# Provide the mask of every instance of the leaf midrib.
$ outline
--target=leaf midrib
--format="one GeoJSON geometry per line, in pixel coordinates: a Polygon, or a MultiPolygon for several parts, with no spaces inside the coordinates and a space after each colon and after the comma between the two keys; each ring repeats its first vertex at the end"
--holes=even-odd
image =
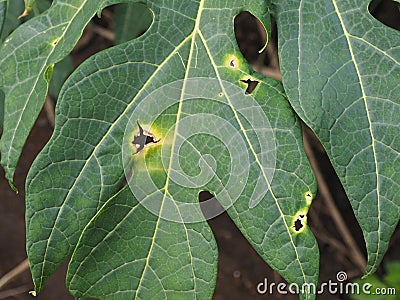
{"type": "MultiPolygon", "coordinates": [[[[194,49],[196,33],[200,37],[206,50],[224,95],[227,94],[222,83],[222,80],[219,73],[218,68],[215,62],[205,39],[199,27],[199,26],[204,5],[204,0],[200,2],[198,14],[193,32],[187,37],[192,38],[191,48],[189,54],[188,67],[187,65],[184,81],[184,85],[182,89],[181,97],[177,114],[177,127],[179,124],[179,118],[181,110],[183,97],[192,59],[193,47],[194,49]]],[[[227,96],[228,103],[232,110],[243,134],[259,168],[271,194],[279,211],[281,219],[282,219],[294,251],[296,255],[296,259],[302,273],[303,281],[307,283],[307,280],[302,266],[300,262],[300,258],[289,228],[285,220],[285,216],[272,189],[271,185],[264,171],[256,153],[252,146],[249,138],[247,135],[234,107],[229,98],[227,96]]],[[[172,159],[171,158],[164,190],[164,195],[163,204],[165,199],[168,189],[172,159]]],[[[174,135],[173,145],[175,144],[176,132],[174,135]]],[[[153,245],[152,245],[148,255],[150,256],[153,245]]],[[[143,276],[145,271],[144,270],[140,281],[142,281],[143,276]]],[[[158,227],[160,216],[156,226],[158,227]]],[[[309,298],[309,294],[306,295],[307,299],[309,298]]],[[[135,298],[136,299],[138,293],[136,293],[135,298]]],[[[178,128],[174,131],[177,132],[178,128]]],[[[186,232],[186,225],[185,230],[186,232]]]]}
{"type": "MultiPolygon", "coordinates": [[[[195,46],[195,42],[196,34],[199,30],[199,26],[204,5],[204,0],[201,0],[199,6],[195,23],[192,33],[187,37],[191,39],[191,43],[188,60],[185,72],[182,89],[179,102],[178,109],[175,122],[176,126],[172,142],[171,148],[174,149],[176,141],[177,136],[180,117],[182,110],[183,101],[188,77],[192,60],[193,50],[195,46]]],[[[170,158],[166,180],[164,187],[164,193],[161,206],[156,225],[155,232],[156,233],[160,222],[166,196],[169,194],[168,189],[170,178],[170,174],[172,167],[172,158],[170,158]]],[[[188,248],[190,256],[192,276],[193,280],[193,288],[195,299],[196,297],[196,282],[193,263],[193,257],[189,241],[187,229],[186,225],[175,202],[173,202],[177,208],[183,226],[185,231],[188,248]]],[[[150,247],[146,261],[145,267],[143,269],[141,277],[139,281],[138,289],[136,291],[134,299],[137,299],[141,286],[142,281],[146,272],[146,268],[149,267],[149,262],[155,241],[155,238],[153,238],[152,243],[150,247]]],[[[179,53],[179,57],[182,58],[179,53]]],[[[171,153],[173,154],[173,150],[171,153]]]]}

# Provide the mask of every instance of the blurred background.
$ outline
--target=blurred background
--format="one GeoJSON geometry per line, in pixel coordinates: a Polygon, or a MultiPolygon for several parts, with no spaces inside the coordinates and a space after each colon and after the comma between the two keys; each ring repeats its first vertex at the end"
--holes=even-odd
{"type": "MultiPolygon", "coordinates": [[[[124,4],[106,8],[103,12],[101,18],[94,17],[85,30],[82,37],[71,54],[56,66],[45,106],[30,135],[16,171],[15,180],[20,191],[18,195],[12,191],[4,177],[4,171],[0,171],[0,299],[34,299],[27,293],[34,288],[26,260],[24,212],[24,185],[27,172],[34,159],[51,136],[54,124],[54,107],[60,87],[68,75],[82,62],[94,53],[143,34],[151,23],[151,14],[144,5],[137,4],[124,4]]],[[[340,271],[346,272],[349,281],[355,281],[363,275],[366,253],[361,230],[356,221],[348,200],[324,150],[309,128],[303,125],[305,149],[316,174],[318,183],[318,192],[309,212],[308,223],[318,241],[321,255],[320,270],[320,282],[336,281],[336,274],[340,271]]],[[[257,293],[257,285],[265,280],[277,283],[286,282],[260,258],[227,215],[225,213],[208,221],[215,235],[219,249],[218,279],[213,299],[299,299],[293,295],[261,295],[257,293]]],[[[277,30],[274,23],[268,47],[260,54],[266,42],[266,36],[264,28],[256,18],[246,11],[236,17],[234,27],[238,44],[242,53],[256,71],[281,81],[277,51],[277,30]]],[[[369,281],[379,286],[396,287],[398,296],[374,296],[369,299],[400,299],[400,232],[399,227],[393,236],[387,253],[378,271],[369,281]]],[[[1,37],[1,41],[21,23],[49,8],[50,1],[44,0],[37,1],[33,11],[29,15],[18,18],[24,12],[24,4],[22,0],[11,0],[8,7],[6,24],[1,37]]],[[[390,0],[373,0],[369,7],[371,14],[386,25],[400,30],[400,16],[398,4],[390,0]]],[[[48,282],[42,293],[35,299],[52,299],[65,300],[74,298],[67,292],[65,285],[66,263],[48,282]]],[[[352,299],[347,295],[318,295],[316,299],[352,299]]],[[[213,196],[203,191],[200,195],[200,202],[213,196]]],[[[358,298],[353,295],[353,299],[364,299],[365,295],[358,298]]]]}

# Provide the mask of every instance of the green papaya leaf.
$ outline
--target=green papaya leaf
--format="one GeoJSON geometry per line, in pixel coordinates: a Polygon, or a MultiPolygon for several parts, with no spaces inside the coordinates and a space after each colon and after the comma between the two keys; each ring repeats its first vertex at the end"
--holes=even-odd
{"type": "Polygon", "coordinates": [[[30,20],[19,27],[6,39],[0,51],[0,66],[1,76],[0,87],[5,95],[5,119],[2,137],[0,141],[1,163],[5,171],[7,178],[13,188],[13,175],[25,141],[43,105],[49,84],[49,77],[45,76],[54,64],[62,60],[72,49],[80,37],[85,26],[97,11],[101,11],[105,6],[121,2],[117,0],[105,0],[101,1],[87,0],[72,0],[66,1],[60,0],[53,2],[51,8],[41,15],[30,20]]]}
{"type": "MultiPolygon", "coordinates": [[[[149,30],[139,38],[106,50],[90,58],[71,75],[61,90],[56,109],[56,123],[53,136],[33,164],[27,178],[26,193],[27,250],[36,291],[40,291],[47,279],[66,258],[73,253],[68,273],[68,287],[77,298],[98,297],[104,299],[133,297],[150,299],[170,297],[209,298],[215,282],[216,244],[198,202],[198,193],[204,189],[212,192],[259,254],[289,282],[299,285],[316,284],[318,277],[319,253],[315,239],[307,225],[307,211],[316,192],[316,184],[302,145],[301,127],[286,98],[281,83],[252,73],[236,44],[233,25],[235,16],[245,9],[268,25],[270,20],[264,0],[248,5],[247,1],[204,1],[178,2],[146,1],[155,19],[149,30]],[[245,94],[249,82],[259,82],[252,94],[245,94]],[[118,193],[126,177],[129,184],[118,193]]],[[[301,299],[314,299],[314,294],[306,290],[301,295],[301,299]]],[[[221,212],[208,207],[213,216],[221,212]]]]}
{"type": "Polygon", "coordinates": [[[72,60],[70,56],[67,56],[62,60],[56,64],[55,64],[49,87],[49,92],[54,99],[57,99],[60,91],[67,77],[72,73],[73,69],[73,64],[72,60]]]}
{"type": "Polygon", "coordinates": [[[3,27],[1,33],[1,39],[2,43],[3,43],[10,33],[16,29],[21,23],[21,19],[17,17],[22,13],[23,9],[23,1],[15,0],[13,1],[5,1],[5,10],[6,8],[5,15],[5,19],[3,23],[3,27]]]}
{"type": "Polygon", "coordinates": [[[1,35],[3,28],[6,16],[7,5],[7,1],[5,0],[0,0],[0,35],[1,35]]]}
{"type": "Polygon", "coordinates": [[[73,271],[74,276],[68,279],[71,292],[78,298],[83,298],[89,295],[101,299],[108,299],[112,294],[114,299],[131,299],[135,296],[139,299],[175,299],[183,297],[210,299],[213,293],[211,286],[215,285],[217,266],[216,244],[212,232],[209,227],[199,223],[186,224],[159,219],[136,200],[127,185],[121,192],[108,201],[87,227],[73,256],[69,269],[73,271]],[[106,257],[111,254],[110,250],[119,255],[111,260],[106,257]]]}
{"type": "Polygon", "coordinates": [[[115,11],[114,19],[115,37],[115,43],[118,44],[128,41],[141,35],[148,29],[151,24],[152,20],[152,15],[147,6],[141,3],[121,3],[116,6],[115,11]]]}
{"type": "Polygon", "coordinates": [[[387,249],[390,238],[399,220],[400,199],[397,194],[400,187],[400,142],[399,135],[400,113],[400,62],[400,33],[384,25],[372,17],[367,9],[370,1],[360,0],[354,1],[342,0],[317,2],[311,1],[272,1],[279,32],[279,51],[284,87],[290,101],[296,112],[317,135],[323,144],[351,202],[355,215],[362,229],[366,244],[368,255],[367,275],[375,271],[387,249]]]}

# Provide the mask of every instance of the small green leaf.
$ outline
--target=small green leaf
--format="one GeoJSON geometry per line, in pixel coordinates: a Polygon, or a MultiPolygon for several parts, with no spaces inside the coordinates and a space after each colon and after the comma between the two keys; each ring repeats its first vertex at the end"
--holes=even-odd
{"type": "Polygon", "coordinates": [[[49,83],[51,79],[54,67],[54,65],[50,65],[46,70],[44,74],[44,77],[47,84],[49,84],[49,83]]]}
{"type": "Polygon", "coordinates": [[[399,221],[400,198],[397,193],[400,188],[400,140],[399,135],[400,113],[400,33],[384,25],[371,16],[368,10],[370,0],[351,1],[347,0],[321,1],[305,0],[307,1],[273,1],[279,34],[279,52],[284,86],[290,101],[297,113],[317,135],[323,144],[342,183],[364,235],[368,256],[366,275],[374,272],[380,263],[388,247],[390,238],[399,221]]]}

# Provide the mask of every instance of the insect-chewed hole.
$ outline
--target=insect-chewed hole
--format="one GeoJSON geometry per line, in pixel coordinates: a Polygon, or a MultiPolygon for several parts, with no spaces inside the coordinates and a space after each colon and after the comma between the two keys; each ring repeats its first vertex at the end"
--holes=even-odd
{"type": "Polygon", "coordinates": [[[297,230],[297,232],[304,226],[301,221],[301,219],[297,219],[294,224],[294,228],[296,232],[297,230]]]}
{"type": "Polygon", "coordinates": [[[161,139],[156,139],[153,134],[143,129],[138,120],[137,122],[138,128],[138,132],[134,137],[132,143],[136,149],[135,155],[136,154],[143,150],[146,146],[150,144],[154,144],[158,143],[161,139]]]}
{"type": "Polygon", "coordinates": [[[395,29],[400,30],[400,4],[392,0],[372,0],[369,5],[368,9],[371,15],[376,19],[385,25],[395,29]]]}
{"type": "Polygon", "coordinates": [[[311,192],[309,191],[307,191],[304,195],[307,205],[311,205],[313,198],[313,196],[311,192]]]}
{"type": "Polygon", "coordinates": [[[253,80],[250,78],[246,78],[248,79],[240,80],[240,81],[247,84],[247,87],[245,91],[245,94],[251,94],[257,86],[259,82],[260,81],[253,80]]]}
{"type": "Polygon", "coordinates": [[[237,63],[233,57],[231,60],[230,58],[229,65],[232,69],[233,68],[237,68],[237,63]]]}
{"type": "Polygon", "coordinates": [[[226,57],[224,64],[231,69],[239,69],[239,59],[236,55],[232,54],[231,54],[226,57]]]}
{"type": "Polygon", "coordinates": [[[303,231],[305,227],[307,218],[305,213],[302,212],[295,215],[294,220],[292,227],[296,233],[299,233],[303,231]]]}

